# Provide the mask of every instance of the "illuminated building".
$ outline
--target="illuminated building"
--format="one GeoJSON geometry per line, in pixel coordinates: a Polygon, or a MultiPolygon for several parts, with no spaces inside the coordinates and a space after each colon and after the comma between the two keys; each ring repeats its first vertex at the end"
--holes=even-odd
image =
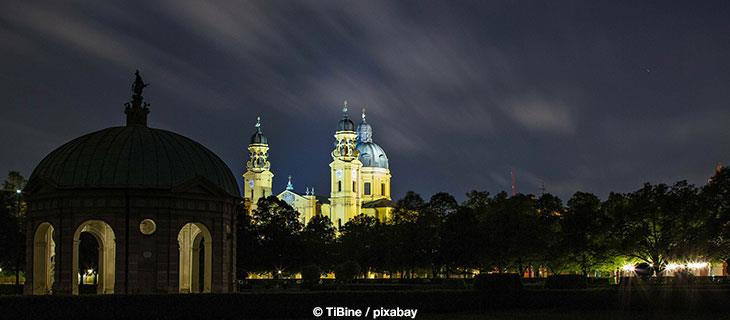
{"type": "MultiPolygon", "coordinates": [[[[349,117],[347,101],[344,102],[342,119],[338,123],[334,136],[335,140],[334,148],[331,152],[332,161],[330,165],[330,197],[316,196],[314,188],[306,188],[304,193],[296,193],[290,176],[285,190],[277,194],[278,198],[285,201],[299,212],[304,224],[315,215],[328,216],[335,226],[339,227],[357,215],[363,214],[375,217],[381,221],[391,219],[394,205],[391,200],[391,174],[387,156],[384,151],[373,139],[373,127],[367,122],[364,108],[361,122],[357,127],[349,117]]],[[[259,120],[249,146],[249,159],[247,163],[247,170],[244,174],[244,193],[249,213],[255,210],[258,199],[271,195],[271,178],[273,174],[267,159],[269,147],[267,138],[263,134],[259,120]]]]}

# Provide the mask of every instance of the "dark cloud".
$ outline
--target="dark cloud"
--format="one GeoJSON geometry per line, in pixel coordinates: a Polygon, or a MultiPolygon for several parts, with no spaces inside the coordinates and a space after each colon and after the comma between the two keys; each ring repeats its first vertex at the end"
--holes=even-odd
{"type": "Polygon", "coordinates": [[[548,191],[566,197],[580,189],[604,196],[610,191],[630,191],[645,181],[670,182],[684,178],[701,185],[718,161],[730,162],[729,97],[730,10],[725,2],[653,4],[568,2],[334,1],[219,1],[20,2],[0,4],[0,68],[0,93],[4,99],[0,115],[0,168],[22,170],[26,175],[51,149],[85,132],[121,124],[132,71],[138,67],[151,85],[145,97],[152,103],[151,125],[190,135],[218,153],[237,175],[243,172],[246,145],[257,115],[261,115],[270,142],[276,189],[282,189],[290,173],[297,187],[314,186],[319,193],[327,193],[329,153],[342,99],[350,101],[352,118],[365,106],[376,137],[391,159],[396,197],[411,189],[427,195],[444,190],[461,197],[468,189],[509,190],[511,169],[516,172],[519,191],[536,194],[543,183],[548,191]]]}

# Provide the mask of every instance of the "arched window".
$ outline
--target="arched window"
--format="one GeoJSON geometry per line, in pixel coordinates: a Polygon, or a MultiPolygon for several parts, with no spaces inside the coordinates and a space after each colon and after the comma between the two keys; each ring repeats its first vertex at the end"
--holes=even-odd
{"type": "Polygon", "coordinates": [[[356,183],[354,180],[352,183],[352,191],[355,192],[356,192],[356,183]]]}
{"type": "Polygon", "coordinates": [[[385,195],[386,194],[385,191],[385,183],[381,183],[381,195],[385,195]]]}
{"type": "Polygon", "coordinates": [[[342,185],[341,181],[338,181],[338,192],[341,192],[342,190],[342,185]]]}
{"type": "Polygon", "coordinates": [[[363,190],[364,195],[371,195],[371,183],[369,182],[365,182],[364,185],[364,192],[363,190]]]}

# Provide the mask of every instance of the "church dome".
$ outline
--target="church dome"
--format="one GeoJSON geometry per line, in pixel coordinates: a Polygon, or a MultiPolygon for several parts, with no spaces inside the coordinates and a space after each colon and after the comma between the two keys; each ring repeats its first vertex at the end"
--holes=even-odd
{"type": "Polygon", "coordinates": [[[256,132],[252,135],[250,140],[250,144],[268,144],[267,139],[264,135],[261,130],[260,117],[258,117],[257,120],[256,128],[256,132]]]}
{"type": "Polygon", "coordinates": [[[355,131],[355,126],[353,122],[348,118],[344,118],[340,120],[338,124],[337,131],[355,131]]]}
{"type": "Polygon", "coordinates": [[[365,109],[362,110],[362,121],[357,128],[357,142],[356,147],[359,152],[359,159],[363,166],[364,167],[375,167],[387,169],[389,168],[388,159],[384,151],[380,146],[373,142],[373,130],[371,125],[367,123],[366,118],[365,109]]]}
{"type": "Polygon", "coordinates": [[[263,134],[262,132],[258,131],[252,135],[250,142],[250,144],[267,144],[267,139],[263,134]]]}
{"type": "Polygon", "coordinates": [[[348,104],[346,100],[345,99],[343,106],[342,113],[343,111],[343,118],[338,122],[337,131],[355,131],[355,125],[353,121],[349,119],[348,112],[348,104]]]}
{"type": "Polygon", "coordinates": [[[387,156],[382,148],[377,144],[373,142],[360,142],[356,144],[356,147],[359,152],[359,161],[362,163],[363,167],[374,167],[388,169],[389,167],[388,160],[387,156]]]}
{"type": "Polygon", "coordinates": [[[102,189],[106,188],[119,189],[170,189],[196,178],[202,178],[227,193],[236,197],[240,196],[237,182],[226,164],[211,151],[200,144],[184,136],[164,130],[151,128],[141,125],[129,125],[125,127],[112,127],[82,136],[63,145],[50,153],[34,170],[29,180],[29,184],[34,184],[42,180],[48,182],[61,189],[76,189],[85,188],[102,189]]]}

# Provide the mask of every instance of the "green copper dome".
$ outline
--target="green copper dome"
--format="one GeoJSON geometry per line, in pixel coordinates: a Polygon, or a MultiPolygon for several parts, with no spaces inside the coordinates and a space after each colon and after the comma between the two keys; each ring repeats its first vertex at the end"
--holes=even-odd
{"type": "Polygon", "coordinates": [[[197,142],[175,133],[163,130],[150,128],[142,125],[132,125],[124,127],[113,127],[82,136],[63,145],[49,154],[34,170],[29,180],[29,184],[35,184],[40,179],[53,183],[59,188],[75,189],[81,188],[164,189],[169,189],[196,178],[201,177],[232,196],[240,197],[237,182],[226,164],[212,152],[197,142]]]}

